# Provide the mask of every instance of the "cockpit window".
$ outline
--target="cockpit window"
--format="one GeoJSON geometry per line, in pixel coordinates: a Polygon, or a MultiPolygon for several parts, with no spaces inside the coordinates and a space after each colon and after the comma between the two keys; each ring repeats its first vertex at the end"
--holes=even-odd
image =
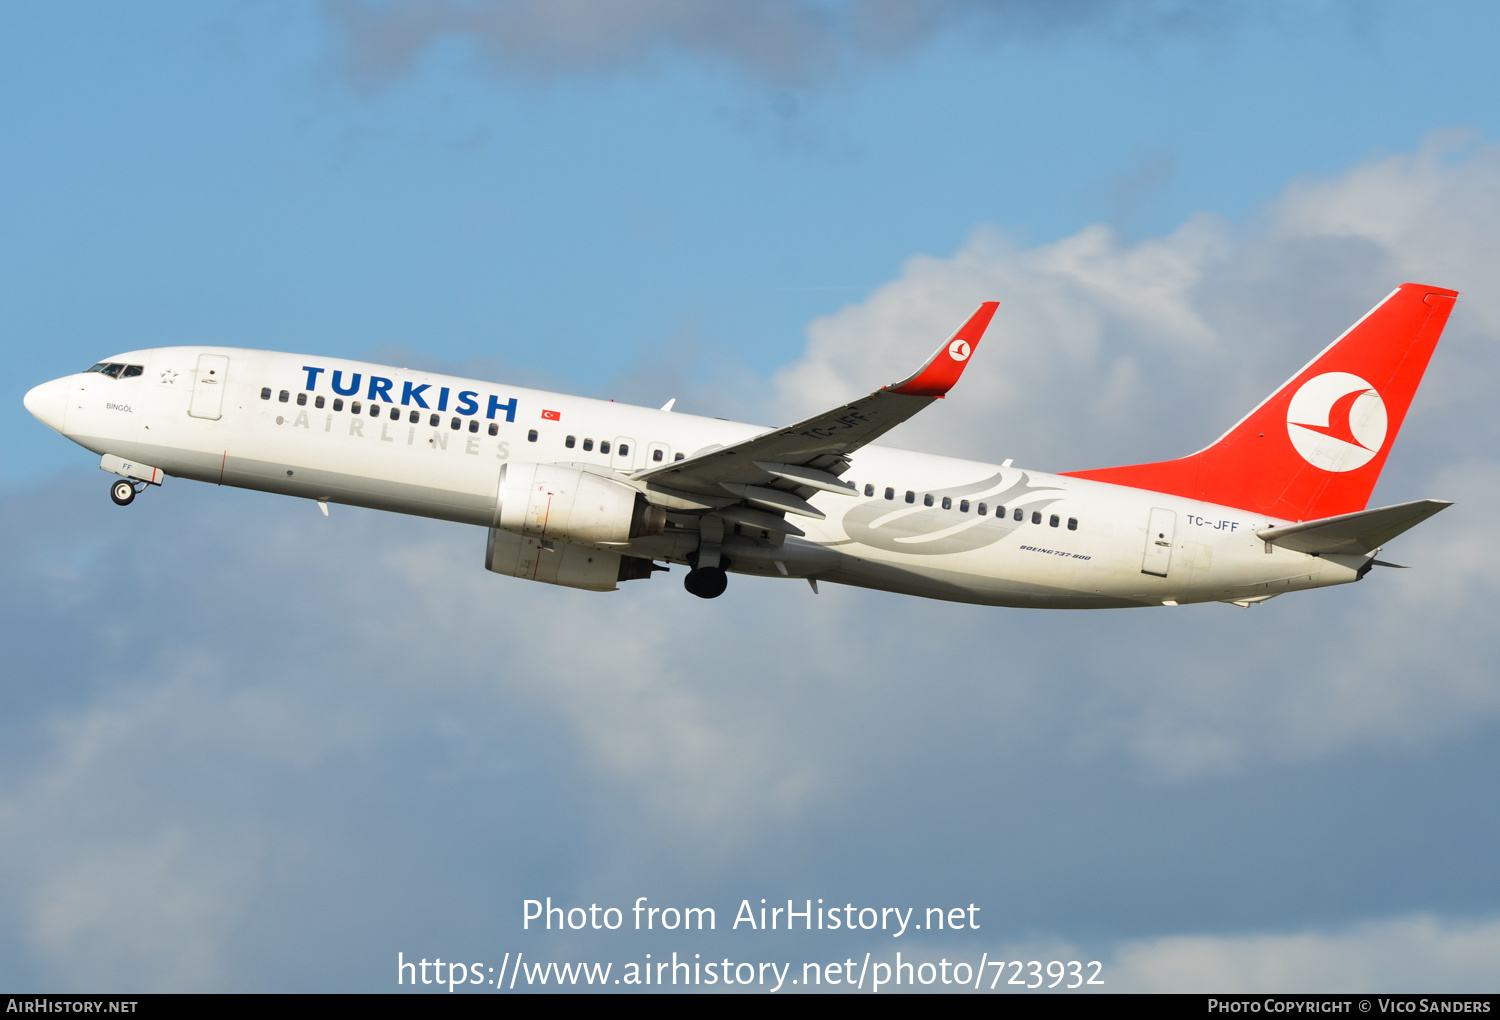
{"type": "Polygon", "coordinates": [[[99,373],[112,378],[127,378],[141,376],[143,372],[143,365],[127,365],[119,363],[98,363],[87,370],[87,373],[99,373]]]}

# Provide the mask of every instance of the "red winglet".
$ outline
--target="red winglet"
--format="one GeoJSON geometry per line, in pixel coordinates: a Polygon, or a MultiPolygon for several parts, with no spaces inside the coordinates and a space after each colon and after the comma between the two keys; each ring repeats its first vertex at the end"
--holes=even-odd
{"type": "Polygon", "coordinates": [[[889,391],[905,395],[942,398],[955,385],[972,355],[998,307],[998,302],[983,303],[969,319],[919,371],[908,379],[887,387],[889,391]]]}

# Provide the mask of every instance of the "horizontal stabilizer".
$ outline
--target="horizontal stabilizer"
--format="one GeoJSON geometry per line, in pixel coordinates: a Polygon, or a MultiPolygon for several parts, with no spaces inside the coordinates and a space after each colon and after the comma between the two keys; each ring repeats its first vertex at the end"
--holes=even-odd
{"type": "Polygon", "coordinates": [[[1416,501],[1266,529],[1257,533],[1261,539],[1278,547],[1305,553],[1361,555],[1371,553],[1392,539],[1451,505],[1448,501],[1428,499],[1416,501]]]}

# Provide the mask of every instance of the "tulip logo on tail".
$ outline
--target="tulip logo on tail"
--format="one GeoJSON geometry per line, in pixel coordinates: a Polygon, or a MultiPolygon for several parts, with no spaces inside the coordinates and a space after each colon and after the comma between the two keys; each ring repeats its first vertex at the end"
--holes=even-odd
{"type": "Polygon", "coordinates": [[[1385,404],[1378,392],[1366,381],[1350,373],[1332,372],[1317,376],[1304,383],[1291,399],[1287,413],[1288,436],[1297,452],[1312,465],[1331,472],[1347,472],[1364,466],[1381,450],[1387,434],[1388,422],[1385,404]]]}
{"type": "Polygon", "coordinates": [[[969,343],[961,339],[956,339],[948,346],[948,352],[952,360],[956,362],[963,362],[971,355],[971,348],[969,343]]]}

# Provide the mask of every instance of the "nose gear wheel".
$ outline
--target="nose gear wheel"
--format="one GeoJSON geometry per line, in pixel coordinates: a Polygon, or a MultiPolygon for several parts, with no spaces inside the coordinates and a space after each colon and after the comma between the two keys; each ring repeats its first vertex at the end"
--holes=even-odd
{"type": "Polygon", "coordinates": [[[110,488],[110,497],[115,504],[121,506],[129,505],[134,499],[138,490],[133,482],[122,479],[113,483],[110,488]]]}

